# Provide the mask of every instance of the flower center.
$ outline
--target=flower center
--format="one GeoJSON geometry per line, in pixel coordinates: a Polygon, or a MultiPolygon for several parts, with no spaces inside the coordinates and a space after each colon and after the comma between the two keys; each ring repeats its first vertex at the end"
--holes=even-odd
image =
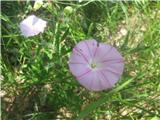
{"type": "Polygon", "coordinates": [[[91,63],[91,68],[94,69],[98,66],[94,63],[91,63]]]}

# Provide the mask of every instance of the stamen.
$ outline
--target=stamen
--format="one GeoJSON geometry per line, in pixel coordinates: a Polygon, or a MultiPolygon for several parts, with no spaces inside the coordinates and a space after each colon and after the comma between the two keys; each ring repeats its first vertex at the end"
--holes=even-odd
{"type": "Polygon", "coordinates": [[[91,68],[94,69],[98,66],[94,63],[91,63],[91,68]]]}

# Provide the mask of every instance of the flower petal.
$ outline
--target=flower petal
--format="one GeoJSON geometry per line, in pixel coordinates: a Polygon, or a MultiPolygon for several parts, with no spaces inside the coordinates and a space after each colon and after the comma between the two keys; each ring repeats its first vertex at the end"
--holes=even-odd
{"type": "MultiPolygon", "coordinates": [[[[44,31],[45,26],[46,27],[47,22],[41,19],[38,19],[36,23],[35,21],[34,27],[37,31],[38,32],[39,32],[43,33],[44,31]]],[[[36,19],[38,18],[33,18],[36,19]]]]}
{"type": "Polygon", "coordinates": [[[94,91],[100,91],[106,89],[108,89],[112,87],[109,82],[105,77],[104,79],[104,76],[96,71],[91,71],[93,72],[89,72],[83,76],[79,78],[77,78],[80,84],[84,86],[89,90],[94,91]]]}
{"type": "Polygon", "coordinates": [[[84,87],[90,90],[95,90],[93,91],[99,90],[99,83],[97,79],[97,75],[95,71],[90,71],[92,72],[89,72],[83,76],[79,78],[76,79],[78,79],[80,84],[84,86],[86,86],[84,87]]]}
{"type": "Polygon", "coordinates": [[[27,37],[36,35],[34,34],[36,33],[30,30],[31,28],[25,24],[21,23],[20,26],[20,30],[21,28],[22,35],[26,36],[27,37]]]}
{"type": "Polygon", "coordinates": [[[114,85],[118,80],[120,76],[121,75],[114,74],[113,72],[107,71],[102,71],[104,75],[105,75],[112,87],[114,86],[114,85]]]}
{"type": "Polygon", "coordinates": [[[109,47],[111,48],[107,51],[109,52],[106,52],[102,58],[99,59],[102,61],[109,60],[113,60],[118,59],[119,61],[119,59],[122,60],[123,60],[123,58],[119,52],[118,52],[116,48],[112,47],[109,47]]]}
{"type": "Polygon", "coordinates": [[[91,54],[87,45],[86,42],[82,41],[83,42],[79,42],[74,48],[74,51],[76,51],[83,56],[84,59],[89,63],[91,59],[92,59],[91,54]]]}
{"type": "Polygon", "coordinates": [[[112,46],[101,43],[96,42],[96,40],[84,40],[86,41],[82,41],[75,46],[72,54],[69,61],[69,66],[71,71],[76,77],[80,84],[84,86],[86,88],[92,91],[99,91],[112,88],[119,79],[123,71],[124,67],[124,62],[123,58],[116,48],[112,47],[112,46]],[[94,64],[94,68],[93,66],[94,64]]]}
{"type": "Polygon", "coordinates": [[[70,71],[72,71],[72,74],[78,77],[83,75],[85,73],[89,71],[90,71],[90,69],[86,64],[80,63],[74,63],[70,62],[69,64],[70,68],[70,71]]]}
{"type": "Polygon", "coordinates": [[[101,43],[99,43],[99,46],[95,55],[95,59],[97,59],[97,61],[101,61],[103,57],[104,59],[104,55],[105,56],[111,51],[113,47],[109,45],[101,43]]]}
{"type": "Polygon", "coordinates": [[[34,15],[31,15],[29,16],[20,23],[20,27],[22,34],[23,35],[27,37],[34,36],[34,35],[38,35],[40,32],[43,33],[44,29],[46,26],[47,22],[39,18],[34,15]]]}

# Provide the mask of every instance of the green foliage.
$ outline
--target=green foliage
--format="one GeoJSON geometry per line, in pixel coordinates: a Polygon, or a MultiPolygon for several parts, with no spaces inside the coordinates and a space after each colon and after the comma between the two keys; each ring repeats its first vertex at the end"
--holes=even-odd
{"type": "Polygon", "coordinates": [[[97,120],[101,119],[114,120],[128,120],[151,119],[155,120],[160,118],[160,69],[160,2],[152,1],[118,1],[84,1],[80,2],[76,1],[58,1],[45,1],[41,7],[35,11],[33,7],[34,5],[34,1],[2,1],[1,24],[1,29],[2,33],[1,40],[1,68],[2,90],[6,92],[2,97],[2,118],[5,120],[19,120],[23,119],[28,120],[38,120],[63,119],[90,119],[97,120]],[[68,66],[68,61],[71,51],[75,44],[84,39],[88,39],[90,38],[95,38],[100,42],[104,42],[116,46],[124,56],[125,60],[125,69],[123,75],[120,80],[113,89],[100,92],[91,92],[79,85],[75,78],[70,72],[68,66]],[[42,18],[48,22],[47,27],[44,33],[33,37],[26,38],[20,34],[19,24],[26,16],[32,14],[34,14],[42,18]]]}

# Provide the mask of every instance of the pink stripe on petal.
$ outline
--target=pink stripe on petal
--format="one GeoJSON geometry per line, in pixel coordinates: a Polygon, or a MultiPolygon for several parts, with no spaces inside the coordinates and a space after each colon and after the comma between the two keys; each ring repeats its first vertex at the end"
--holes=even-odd
{"type": "Polygon", "coordinates": [[[82,85],[89,90],[92,90],[91,86],[93,81],[93,77],[94,77],[92,72],[94,71],[92,71],[90,72],[86,75],[80,78],[77,78],[77,79],[81,85],[82,85]]]}
{"type": "Polygon", "coordinates": [[[107,59],[109,60],[105,60],[98,62],[101,63],[109,62],[114,63],[121,63],[125,61],[121,59],[109,59],[111,60],[107,59]]]}
{"type": "MultiPolygon", "coordinates": [[[[90,61],[92,58],[90,54],[89,50],[84,41],[79,42],[75,47],[79,50],[79,51],[85,55],[88,61],[90,61]]],[[[86,43],[87,43],[87,42],[86,41],[86,43]]]]}
{"type": "Polygon", "coordinates": [[[81,64],[85,65],[85,63],[82,63],[78,62],[80,63],[76,62],[69,62],[69,64],[81,64]]]}
{"type": "Polygon", "coordinates": [[[108,82],[109,80],[112,88],[116,82],[117,82],[119,78],[120,77],[108,71],[103,71],[104,74],[108,76],[105,76],[108,78],[108,82]]]}
{"type": "Polygon", "coordinates": [[[97,81],[98,79],[97,83],[99,85],[97,90],[96,88],[96,91],[105,90],[103,89],[109,88],[108,84],[99,71],[97,71],[97,81]]]}
{"type": "Polygon", "coordinates": [[[88,45],[88,49],[89,48],[91,56],[92,56],[92,60],[94,58],[94,54],[96,50],[97,46],[97,41],[95,40],[87,40],[85,41],[88,45]]]}
{"type": "Polygon", "coordinates": [[[108,79],[102,71],[100,71],[100,72],[104,78],[108,83],[111,88],[112,86],[112,85],[108,79]]]}
{"type": "Polygon", "coordinates": [[[95,52],[94,53],[94,58],[98,50],[98,46],[97,45],[95,52]]]}
{"type": "Polygon", "coordinates": [[[106,64],[102,66],[99,70],[102,70],[109,69],[117,73],[120,73],[119,77],[122,73],[124,68],[124,65],[121,63],[114,64],[116,63],[112,64],[106,64]]]}
{"type": "Polygon", "coordinates": [[[95,53],[95,58],[99,61],[101,61],[107,51],[109,51],[109,50],[111,46],[109,45],[108,45],[101,43],[97,43],[99,44],[98,47],[96,55],[95,53]]]}
{"type": "Polygon", "coordinates": [[[111,45],[110,48],[107,52],[106,50],[106,54],[105,52],[103,56],[101,57],[103,58],[99,58],[102,60],[113,48],[111,45]]]}
{"type": "Polygon", "coordinates": [[[97,71],[94,71],[94,74],[92,74],[93,78],[92,77],[90,88],[95,91],[98,91],[103,90],[103,85],[102,87],[101,81],[99,77],[99,75],[97,71]]]}
{"type": "Polygon", "coordinates": [[[117,72],[116,72],[112,70],[105,68],[107,69],[103,69],[100,71],[107,71],[112,73],[118,76],[122,74],[117,72]]]}
{"type": "Polygon", "coordinates": [[[102,85],[97,72],[93,71],[91,72],[90,72],[86,75],[82,77],[79,79],[78,79],[80,83],[88,89],[92,91],[99,91],[104,89],[104,87],[102,85]]]}
{"type": "Polygon", "coordinates": [[[123,58],[119,52],[113,47],[112,48],[101,60],[104,61],[102,60],[115,59],[123,59],[123,58]]]}
{"type": "Polygon", "coordinates": [[[89,63],[89,62],[86,56],[82,53],[76,48],[74,48],[75,50],[81,54],[87,63],[89,63]]]}
{"type": "Polygon", "coordinates": [[[108,80],[107,82],[103,75],[100,71],[97,71],[99,76],[100,84],[102,86],[102,90],[111,88],[110,85],[109,83],[108,85],[108,80]]]}
{"type": "Polygon", "coordinates": [[[86,65],[82,64],[69,64],[70,67],[69,67],[73,75],[78,76],[79,76],[88,71],[89,70],[91,69],[86,65]]]}
{"type": "Polygon", "coordinates": [[[76,77],[79,78],[79,79],[84,76],[88,74],[88,73],[92,71],[93,70],[89,70],[87,71],[81,75],[76,77]]]}
{"type": "Polygon", "coordinates": [[[85,40],[84,42],[86,46],[87,46],[88,50],[89,53],[91,58],[92,58],[92,55],[87,42],[85,40]]]}

